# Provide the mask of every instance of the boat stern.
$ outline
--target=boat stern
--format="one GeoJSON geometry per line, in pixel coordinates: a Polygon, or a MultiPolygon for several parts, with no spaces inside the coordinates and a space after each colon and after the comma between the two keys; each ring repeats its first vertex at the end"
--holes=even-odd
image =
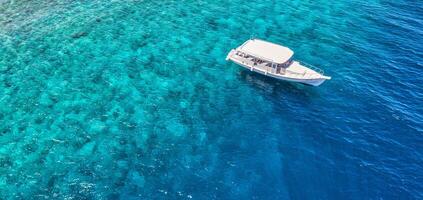
{"type": "Polygon", "coordinates": [[[228,54],[226,58],[226,61],[230,60],[230,59],[235,52],[235,49],[232,49],[228,54]]]}

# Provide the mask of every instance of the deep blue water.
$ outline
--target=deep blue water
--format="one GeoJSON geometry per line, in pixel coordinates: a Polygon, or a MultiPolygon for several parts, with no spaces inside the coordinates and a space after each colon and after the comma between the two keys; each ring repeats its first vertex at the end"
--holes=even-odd
{"type": "Polygon", "coordinates": [[[177,1],[102,1],[54,1],[0,0],[0,199],[380,199],[423,199],[423,2],[414,0],[293,1],[275,0],[257,1],[223,0],[177,1]],[[323,68],[333,79],[318,87],[281,82],[252,73],[224,60],[228,51],[253,36],[290,46],[296,53],[297,59],[323,68]]]}

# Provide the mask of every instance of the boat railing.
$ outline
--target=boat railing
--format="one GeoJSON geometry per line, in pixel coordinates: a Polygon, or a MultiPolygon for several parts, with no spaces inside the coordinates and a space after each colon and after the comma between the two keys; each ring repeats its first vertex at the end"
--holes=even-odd
{"type": "Polygon", "coordinates": [[[310,69],[311,69],[316,72],[323,76],[324,74],[324,70],[314,66],[310,64],[304,62],[300,62],[300,64],[301,64],[310,69]]]}
{"type": "Polygon", "coordinates": [[[320,78],[321,75],[320,74],[312,73],[302,72],[304,73],[299,72],[295,72],[287,69],[285,69],[285,73],[281,73],[281,74],[285,74],[289,73],[292,77],[293,76],[300,78],[310,78],[308,79],[316,78],[320,78]]]}

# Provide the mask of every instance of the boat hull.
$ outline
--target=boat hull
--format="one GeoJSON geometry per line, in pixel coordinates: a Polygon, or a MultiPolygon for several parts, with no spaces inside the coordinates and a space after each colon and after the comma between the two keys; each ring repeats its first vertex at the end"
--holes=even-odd
{"type": "Polygon", "coordinates": [[[329,79],[330,79],[330,77],[322,76],[322,78],[305,79],[301,79],[286,77],[281,75],[277,75],[272,73],[268,73],[258,68],[255,68],[244,64],[235,59],[232,59],[228,56],[227,60],[230,60],[236,64],[237,64],[253,72],[254,72],[270,77],[280,80],[294,82],[300,83],[313,86],[318,86],[322,84],[325,81],[329,79]]]}

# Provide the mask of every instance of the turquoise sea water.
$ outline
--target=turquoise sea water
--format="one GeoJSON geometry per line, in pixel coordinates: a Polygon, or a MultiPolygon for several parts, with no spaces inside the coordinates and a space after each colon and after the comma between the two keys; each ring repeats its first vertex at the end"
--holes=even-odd
{"type": "Polygon", "coordinates": [[[423,1],[397,0],[286,1],[282,0],[250,1],[233,0],[167,1],[136,0],[130,1],[78,1],[0,0],[0,199],[423,199],[423,75],[423,1]],[[252,36],[291,46],[297,59],[320,67],[333,78],[319,87],[313,87],[276,81],[250,72],[225,61],[226,53],[252,36]]]}

